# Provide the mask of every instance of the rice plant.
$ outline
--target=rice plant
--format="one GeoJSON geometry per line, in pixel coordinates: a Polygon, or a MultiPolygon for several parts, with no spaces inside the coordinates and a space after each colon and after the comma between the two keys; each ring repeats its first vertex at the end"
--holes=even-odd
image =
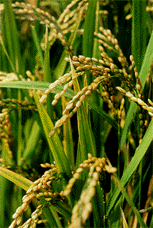
{"type": "Polygon", "coordinates": [[[68,0],[18,1],[5,0],[0,5],[0,45],[1,51],[0,74],[0,199],[0,226],[12,228],[17,227],[24,228],[33,227],[105,227],[133,227],[153,227],[153,219],[152,215],[153,205],[153,105],[153,37],[152,29],[153,17],[153,1],[146,1],[128,0],[124,1],[102,0],[68,0]]]}

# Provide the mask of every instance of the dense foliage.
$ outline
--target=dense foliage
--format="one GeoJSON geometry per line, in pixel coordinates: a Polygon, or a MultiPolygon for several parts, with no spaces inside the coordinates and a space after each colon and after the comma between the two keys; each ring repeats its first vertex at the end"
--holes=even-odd
{"type": "Polygon", "coordinates": [[[0,47],[1,52],[0,75],[0,198],[0,227],[7,227],[82,227],[153,227],[152,211],[153,207],[152,193],[153,179],[153,118],[153,29],[152,1],[127,0],[123,1],[105,0],[68,0],[18,1],[4,0],[0,7],[0,47]]]}

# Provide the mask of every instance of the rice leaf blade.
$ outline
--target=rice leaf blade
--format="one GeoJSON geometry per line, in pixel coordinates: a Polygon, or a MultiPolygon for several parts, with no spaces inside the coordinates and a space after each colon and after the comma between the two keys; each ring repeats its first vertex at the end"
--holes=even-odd
{"type": "MultiPolygon", "coordinates": [[[[144,156],[147,151],[148,148],[153,140],[153,133],[152,135],[153,129],[153,119],[150,123],[148,128],[146,132],[140,145],[139,146],[137,151],[133,157],[127,168],[124,172],[122,177],[120,181],[121,181],[122,186],[125,186],[128,182],[144,156]]],[[[117,187],[114,192],[113,195],[108,204],[107,211],[108,216],[110,212],[115,205],[116,202],[120,194],[120,190],[119,187],[117,187]]]]}

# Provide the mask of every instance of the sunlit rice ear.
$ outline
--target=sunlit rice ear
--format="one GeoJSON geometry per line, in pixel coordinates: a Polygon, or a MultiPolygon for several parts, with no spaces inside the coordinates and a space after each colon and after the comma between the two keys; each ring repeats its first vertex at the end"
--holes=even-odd
{"type": "Polygon", "coordinates": [[[118,86],[115,88],[117,89],[121,92],[125,94],[126,92],[124,89],[118,86]]]}
{"type": "Polygon", "coordinates": [[[153,107],[148,107],[147,111],[148,109],[148,113],[149,112],[153,113],[153,107]]]}
{"type": "Polygon", "coordinates": [[[153,106],[153,102],[149,99],[148,100],[149,104],[152,106],[153,106]]]}
{"type": "Polygon", "coordinates": [[[148,112],[149,115],[153,117],[153,112],[148,112]]]}

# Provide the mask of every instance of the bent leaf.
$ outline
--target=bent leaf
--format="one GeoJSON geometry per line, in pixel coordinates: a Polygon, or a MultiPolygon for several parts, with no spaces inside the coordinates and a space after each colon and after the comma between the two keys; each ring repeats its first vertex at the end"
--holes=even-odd
{"type": "MultiPolygon", "coordinates": [[[[135,170],[136,170],[140,162],[144,156],[151,143],[153,140],[153,120],[152,120],[143,138],[141,143],[138,148],[137,152],[136,152],[127,168],[124,173],[121,179],[121,183],[123,187],[124,186],[127,184],[135,170]]],[[[119,197],[121,191],[119,187],[117,187],[114,192],[114,193],[112,197],[108,203],[107,214],[108,215],[115,205],[118,197],[119,197]]]]}

